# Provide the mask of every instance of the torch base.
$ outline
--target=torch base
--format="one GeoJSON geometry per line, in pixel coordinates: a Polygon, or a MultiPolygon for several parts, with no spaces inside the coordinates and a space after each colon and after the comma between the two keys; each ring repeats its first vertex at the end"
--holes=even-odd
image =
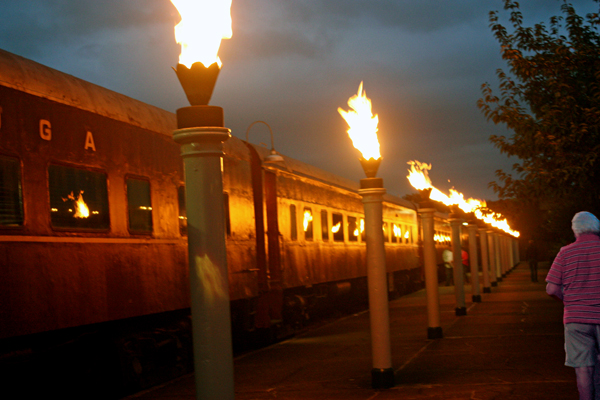
{"type": "Polygon", "coordinates": [[[372,382],[372,389],[385,389],[393,387],[395,385],[394,372],[393,368],[388,368],[382,369],[378,368],[374,368],[371,370],[372,382]]]}
{"type": "Polygon", "coordinates": [[[459,307],[455,308],[455,315],[458,316],[466,316],[467,314],[467,312],[466,307],[459,307]]]}
{"type": "Polygon", "coordinates": [[[177,119],[177,125],[178,129],[197,127],[224,127],[224,121],[223,110],[221,107],[213,106],[191,106],[181,108],[176,111],[177,119]]]}
{"type": "Polygon", "coordinates": [[[443,334],[442,327],[428,327],[427,332],[427,338],[430,339],[439,339],[443,338],[443,334]]]}

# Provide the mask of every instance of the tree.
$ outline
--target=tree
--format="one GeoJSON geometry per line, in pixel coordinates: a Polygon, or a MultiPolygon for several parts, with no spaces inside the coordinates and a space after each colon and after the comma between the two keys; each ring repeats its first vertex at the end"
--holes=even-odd
{"type": "MultiPolygon", "coordinates": [[[[496,72],[500,80],[498,97],[487,82],[482,85],[483,98],[478,101],[478,106],[487,119],[497,124],[503,124],[513,133],[510,137],[493,135],[489,139],[503,153],[521,160],[513,166],[513,173],[497,170],[498,181],[490,184],[501,200],[509,200],[518,205],[517,209],[537,210],[544,218],[544,228],[551,234],[567,234],[563,239],[572,239],[569,222],[575,212],[585,210],[598,214],[600,210],[600,37],[598,31],[600,20],[598,14],[589,14],[584,18],[578,15],[572,5],[564,0],[561,6],[562,16],[551,17],[548,28],[542,23],[529,27],[523,26],[523,18],[517,1],[505,0],[504,7],[510,14],[509,20],[512,27],[510,32],[500,23],[497,11],[490,12],[489,21],[494,36],[499,43],[502,57],[508,64],[509,74],[500,69],[496,72]]],[[[517,214],[510,219],[520,219],[517,214]]]]}

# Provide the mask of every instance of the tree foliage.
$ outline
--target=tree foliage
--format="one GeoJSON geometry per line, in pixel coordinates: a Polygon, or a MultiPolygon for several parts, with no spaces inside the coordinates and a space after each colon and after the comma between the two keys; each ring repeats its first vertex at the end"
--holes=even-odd
{"type": "Polygon", "coordinates": [[[600,37],[598,31],[600,20],[597,13],[580,17],[572,5],[564,0],[561,6],[561,15],[550,18],[548,26],[541,22],[531,27],[523,26],[523,17],[517,1],[504,0],[504,8],[509,14],[510,30],[500,23],[499,11],[490,12],[489,19],[492,33],[500,45],[501,54],[508,66],[508,73],[501,69],[496,72],[500,82],[498,95],[487,82],[482,85],[483,96],[477,103],[487,119],[497,124],[505,124],[512,136],[491,135],[490,140],[501,152],[519,159],[511,172],[497,171],[498,182],[490,183],[501,199],[510,199],[528,209],[536,209],[544,214],[545,227],[551,232],[563,232],[574,212],[584,209],[597,213],[600,209],[600,37]]]}

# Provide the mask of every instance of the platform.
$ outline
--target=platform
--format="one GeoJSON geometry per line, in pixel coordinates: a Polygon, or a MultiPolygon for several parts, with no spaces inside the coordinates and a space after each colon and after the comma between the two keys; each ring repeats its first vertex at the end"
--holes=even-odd
{"type": "MultiPolygon", "coordinates": [[[[356,314],[311,330],[294,338],[239,357],[235,359],[235,384],[236,400],[312,400],[463,399],[492,400],[578,399],[574,370],[564,366],[562,304],[545,295],[544,278],[547,270],[540,269],[539,283],[532,283],[526,262],[522,263],[489,293],[483,294],[481,303],[470,303],[470,287],[466,287],[467,301],[467,316],[456,316],[453,287],[440,287],[443,339],[427,340],[426,298],[423,290],[390,302],[392,349],[396,386],[385,390],[373,390],[370,386],[371,361],[368,312],[356,314]]],[[[128,400],[195,400],[194,375],[187,375],[164,385],[127,397],[128,400]]]]}

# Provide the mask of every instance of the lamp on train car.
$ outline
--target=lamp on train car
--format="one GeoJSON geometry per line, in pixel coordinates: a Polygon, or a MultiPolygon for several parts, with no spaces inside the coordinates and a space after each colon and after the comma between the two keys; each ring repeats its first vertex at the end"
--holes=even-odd
{"type": "Polygon", "coordinates": [[[262,123],[268,127],[270,133],[271,143],[271,147],[270,154],[263,159],[263,163],[272,164],[281,162],[285,162],[284,161],[283,157],[276,152],[274,146],[274,137],[273,132],[269,124],[262,120],[258,120],[251,123],[248,127],[246,133],[246,142],[249,142],[249,134],[251,127],[258,123],[262,123]]]}
{"type": "Polygon", "coordinates": [[[389,319],[389,311],[383,230],[383,207],[382,203],[385,192],[382,179],[376,177],[377,171],[381,161],[380,147],[377,135],[378,116],[371,113],[371,102],[363,91],[363,82],[360,83],[357,94],[348,99],[349,111],[338,108],[339,112],[349,125],[348,133],[354,145],[361,153],[360,161],[367,178],[360,180],[360,188],[359,193],[362,197],[365,211],[365,225],[367,256],[367,269],[373,366],[371,373],[373,388],[389,388],[394,386],[394,372],[391,360],[391,349],[389,319]]]}
{"type": "Polygon", "coordinates": [[[208,105],[222,64],[217,54],[222,39],[232,37],[232,23],[230,14],[231,0],[171,0],[181,16],[181,21],[175,28],[176,43],[181,44],[181,54],[175,71],[191,105],[177,110],[177,129],[173,133],[173,139],[181,145],[181,154],[184,164],[186,188],[185,192],[188,229],[188,245],[196,398],[214,400],[234,400],[234,391],[229,289],[229,282],[226,253],[226,236],[222,170],[223,144],[231,136],[230,130],[224,127],[222,108],[208,105]]]}

